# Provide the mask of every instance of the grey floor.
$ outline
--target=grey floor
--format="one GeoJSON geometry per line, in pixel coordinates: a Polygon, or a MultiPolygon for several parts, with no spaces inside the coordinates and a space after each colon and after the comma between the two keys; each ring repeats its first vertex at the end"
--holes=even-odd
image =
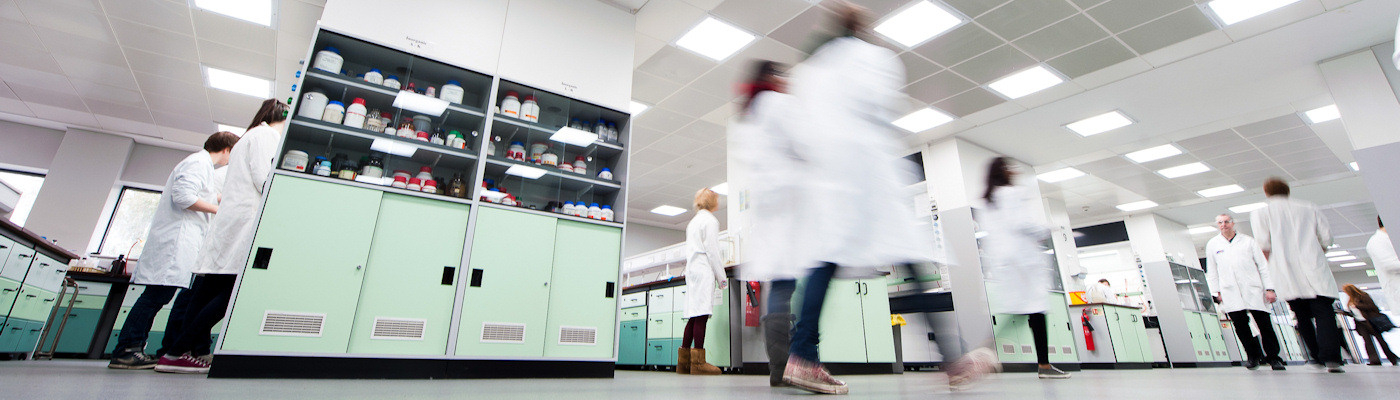
{"type": "MultiPolygon", "coordinates": [[[[158,374],[150,371],[119,371],[105,369],[105,362],[60,360],[56,361],[0,361],[0,398],[205,399],[296,398],[552,398],[560,400],[615,398],[718,398],[785,398],[802,392],[769,389],[765,376],[726,375],[715,377],[685,376],[662,372],[618,371],[614,379],[453,380],[413,381],[361,380],[248,380],[208,379],[203,376],[158,374]]],[[[899,375],[842,376],[850,385],[852,398],[904,398],[950,396],[959,398],[1072,399],[1168,399],[1227,398],[1240,399],[1271,398],[1278,399],[1315,398],[1366,399],[1393,398],[1400,387],[1400,367],[1349,365],[1345,374],[1329,374],[1300,365],[1284,372],[1254,371],[1236,368],[1077,372],[1071,380],[1043,381],[1028,373],[997,374],[969,392],[948,393],[944,374],[924,372],[899,375]]]]}

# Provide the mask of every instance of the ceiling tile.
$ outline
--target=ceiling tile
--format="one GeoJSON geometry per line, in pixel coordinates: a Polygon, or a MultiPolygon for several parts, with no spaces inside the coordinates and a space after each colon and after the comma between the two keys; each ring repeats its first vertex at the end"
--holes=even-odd
{"type": "Polygon", "coordinates": [[[713,10],[721,4],[725,0],[682,0],[703,10],[713,10]]]}
{"type": "Polygon", "coordinates": [[[943,68],[915,53],[907,51],[897,55],[904,66],[906,81],[910,83],[917,81],[938,72],[943,68]]]}
{"type": "Polygon", "coordinates": [[[1296,179],[1312,179],[1324,177],[1335,174],[1345,173],[1348,170],[1344,167],[1338,166],[1319,166],[1321,167],[1287,169],[1296,179]]]}
{"type": "Polygon", "coordinates": [[[1317,134],[1308,126],[1300,126],[1289,129],[1249,138],[1249,142],[1262,149],[1270,146],[1312,138],[1318,138],[1317,134]]]}
{"type": "Polygon", "coordinates": [[[666,42],[641,34],[636,34],[634,37],[634,57],[633,68],[639,66],[646,61],[659,50],[667,46],[666,42]]]}
{"type": "Polygon", "coordinates": [[[911,84],[904,89],[909,96],[925,103],[934,103],[958,94],[977,86],[976,84],[956,74],[952,71],[944,71],[911,84]]]}
{"type": "Polygon", "coordinates": [[[133,90],[137,89],[137,87],[132,70],[124,66],[118,66],[84,60],[73,57],[59,55],[54,57],[62,68],[63,73],[72,78],[92,81],[133,90]]]}
{"type": "Polygon", "coordinates": [[[1073,15],[1079,11],[1064,0],[1017,0],[1009,3],[976,18],[977,22],[1006,40],[1014,40],[1032,32],[1048,26],[1057,21],[1073,15]]]}
{"type": "MultiPolygon", "coordinates": [[[[1181,147],[1189,151],[1203,150],[1215,148],[1228,147],[1242,147],[1249,146],[1249,143],[1233,131],[1228,129],[1185,139],[1176,141],[1181,147]]],[[[1203,155],[1202,157],[1212,157],[1203,155]]]]}
{"type": "Polygon", "coordinates": [[[1086,13],[1112,32],[1119,33],[1194,5],[1191,0],[1114,0],[1086,11],[1086,13]]]}
{"type": "Polygon", "coordinates": [[[202,133],[210,130],[207,128],[198,131],[191,131],[182,129],[166,127],[158,127],[161,137],[167,140],[192,145],[199,145],[205,141],[210,133],[202,133]]]}
{"type": "Polygon", "coordinates": [[[701,9],[680,0],[651,0],[636,12],[636,31],[663,41],[672,42],[679,38],[684,32],[700,22],[706,13],[701,9]]]}
{"type": "Polygon", "coordinates": [[[20,46],[5,43],[0,45],[0,50],[3,50],[3,58],[0,58],[0,64],[43,72],[58,73],[62,72],[61,67],[50,53],[40,49],[20,46]]]}
{"type": "Polygon", "coordinates": [[[81,98],[75,94],[52,91],[42,88],[38,88],[12,82],[7,85],[20,99],[32,104],[39,104],[68,109],[73,110],[86,111],[86,108],[81,98]]]}
{"type": "MultiPolygon", "coordinates": [[[[647,147],[669,134],[651,129],[635,127],[632,130],[629,146],[633,148],[639,149],[647,147]]],[[[637,160],[631,160],[634,162],[637,160]]]]}
{"type": "Polygon", "coordinates": [[[67,33],[105,42],[114,42],[111,29],[107,21],[100,10],[86,10],[57,2],[38,0],[21,0],[16,2],[29,23],[37,27],[43,27],[53,29],[67,33]]]}
{"type": "Polygon", "coordinates": [[[135,72],[137,81],[143,93],[162,95],[175,98],[199,101],[204,101],[207,99],[203,85],[180,81],[160,76],[142,72],[135,72]]]}
{"type": "Polygon", "coordinates": [[[94,115],[102,128],[112,131],[151,136],[159,136],[158,127],[149,121],[151,118],[148,111],[144,121],[136,121],[99,114],[94,115]]]}
{"type": "Polygon", "coordinates": [[[1077,15],[1030,34],[1012,43],[1030,55],[1040,60],[1047,60],[1058,56],[1108,37],[1108,33],[1084,15],[1077,15]]]}
{"type": "Polygon", "coordinates": [[[717,65],[715,62],[690,52],[669,46],[662,49],[636,69],[639,71],[646,72],[670,81],[683,84],[688,83],[717,65]]]}
{"type": "MultiPolygon", "coordinates": [[[[209,103],[205,100],[200,100],[196,101],[192,100],[174,98],[153,94],[146,94],[145,99],[147,104],[152,111],[177,114],[184,114],[204,118],[211,118],[209,103]]],[[[232,121],[220,121],[225,123],[230,122],[238,122],[234,125],[241,125],[247,121],[242,121],[243,117],[238,120],[232,121]]],[[[250,120],[254,109],[247,112],[250,120]]]]}
{"type": "Polygon", "coordinates": [[[943,66],[955,65],[1006,43],[1006,42],[994,36],[985,29],[975,24],[965,24],[927,42],[912,50],[916,53],[943,66]]]}
{"type": "Polygon", "coordinates": [[[642,127],[668,133],[673,132],[679,129],[695,119],[663,109],[656,108],[652,108],[636,118],[637,124],[642,127]]]}
{"type": "MultiPolygon", "coordinates": [[[[908,0],[845,0],[865,8],[870,12],[872,22],[883,19],[889,13],[912,2],[908,0]]],[[[834,10],[842,0],[822,0],[819,4],[823,7],[834,10]]]]}
{"type": "Polygon", "coordinates": [[[66,77],[60,74],[16,67],[5,64],[0,64],[0,78],[2,78],[11,85],[18,84],[40,88],[51,91],[59,92],[76,96],[77,92],[66,77]]]}
{"type": "MultiPolygon", "coordinates": [[[[655,151],[639,151],[632,154],[634,161],[654,164],[663,165],[670,162],[680,155],[657,150],[655,151]]],[[[659,170],[654,170],[650,171],[646,171],[641,175],[644,177],[657,173],[659,170]]]]}
{"type": "MultiPolygon", "coordinates": [[[[1319,138],[1315,136],[1306,139],[1260,147],[1262,152],[1270,156],[1280,156],[1307,151],[1313,151],[1319,149],[1327,149],[1327,145],[1319,138]]],[[[1264,136],[1265,138],[1273,134],[1264,136]]]]}
{"type": "Polygon", "coordinates": [[[283,33],[278,35],[276,55],[280,59],[288,59],[298,61],[305,59],[308,54],[308,50],[311,44],[311,40],[310,36],[302,36],[283,33]]]}
{"type": "Polygon", "coordinates": [[[87,100],[86,103],[91,111],[95,114],[123,119],[138,122],[152,123],[153,121],[150,111],[143,107],[136,107],[127,105],[117,104],[99,100],[87,100]]]}
{"type": "Polygon", "coordinates": [[[1082,9],[1088,9],[1103,3],[1108,0],[1071,0],[1075,5],[1082,9]]]}
{"type": "MultiPolygon", "coordinates": [[[[688,155],[694,157],[703,159],[714,160],[719,163],[727,163],[727,158],[726,147],[724,143],[715,143],[697,149],[688,155]]],[[[719,180],[710,185],[721,183],[727,177],[721,174],[717,176],[708,176],[711,178],[716,178],[719,180]]],[[[703,174],[709,175],[707,172],[703,174]]]]}
{"type": "Polygon", "coordinates": [[[70,79],[70,81],[80,96],[86,100],[99,100],[116,104],[138,107],[144,107],[145,103],[140,92],[133,90],[115,87],[88,81],[77,79],[70,79]]]}
{"type": "Polygon", "coordinates": [[[1242,126],[1234,129],[1246,138],[1266,134],[1304,125],[1303,120],[1295,113],[1286,115],[1242,126]]]}
{"type": "Polygon", "coordinates": [[[656,150],[669,153],[678,154],[687,154],[706,145],[703,142],[683,137],[679,135],[672,134],[664,137],[641,151],[651,151],[656,150]]]}
{"type": "Polygon", "coordinates": [[[685,137],[704,143],[713,143],[725,138],[726,130],[724,125],[713,123],[706,121],[695,121],[674,132],[677,135],[685,137]]]}
{"type": "MultiPolygon", "coordinates": [[[[190,13],[191,9],[189,3],[164,0],[101,0],[104,5],[104,9],[108,16],[152,26],[158,28],[187,35],[194,35],[194,28],[190,13]]],[[[282,4],[296,4],[296,1],[287,1],[282,4]]]]}
{"type": "Polygon", "coordinates": [[[34,103],[30,103],[29,106],[37,118],[43,119],[55,122],[64,123],[80,126],[96,126],[99,124],[94,115],[83,108],[76,110],[68,108],[51,106],[43,104],[34,103]]]}
{"type": "Polygon", "coordinates": [[[744,29],[762,36],[770,32],[808,8],[811,4],[803,0],[772,0],[764,1],[740,0],[728,0],[713,9],[713,14],[744,29]]]}
{"type": "Polygon", "coordinates": [[[1215,30],[1215,25],[1198,9],[1192,7],[1130,30],[1118,34],[1119,38],[1140,54],[1148,53],[1215,30]]]}
{"type": "Polygon", "coordinates": [[[194,117],[182,114],[167,113],[161,112],[151,112],[156,124],[164,127],[195,132],[205,132],[209,131],[213,128],[210,119],[194,117]]]}
{"type": "Polygon", "coordinates": [[[194,37],[180,34],[122,20],[113,20],[112,26],[122,44],[126,46],[195,62],[199,57],[199,52],[194,37]]]}
{"type": "Polygon", "coordinates": [[[835,15],[823,7],[811,7],[767,35],[769,37],[790,47],[804,52],[813,50],[816,44],[813,40],[816,35],[821,32],[829,32],[830,24],[835,15]]]}
{"type": "Polygon", "coordinates": [[[198,63],[140,50],[127,48],[125,53],[133,71],[148,73],[188,83],[203,85],[204,80],[203,73],[198,63]]]}
{"type": "Polygon", "coordinates": [[[962,117],[991,107],[1005,102],[1007,100],[979,87],[934,104],[934,106],[958,117],[962,117]]]}
{"type": "Polygon", "coordinates": [[[652,105],[657,104],[683,87],[682,84],[669,81],[644,72],[634,72],[633,77],[633,90],[632,95],[633,99],[652,105]]]}
{"type": "Polygon", "coordinates": [[[794,65],[805,59],[806,54],[796,49],[771,38],[761,38],[730,59],[725,63],[737,67],[741,67],[747,70],[751,64],[759,60],[769,60],[788,65],[794,65]]]}
{"type": "Polygon", "coordinates": [[[0,23],[0,43],[29,47],[38,50],[42,50],[43,46],[31,26],[21,21],[18,23],[0,23]]]}
{"type": "Polygon", "coordinates": [[[943,2],[956,9],[969,17],[976,17],[996,7],[1011,1],[1012,0],[943,0],[943,2]]]}
{"type": "Polygon", "coordinates": [[[241,127],[246,127],[253,118],[256,109],[232,109],[216,107],[211,107],[211,121],[241,127]]]}
{"type": "Polygon", "coordinates": [[[688,87],[702,93],[727,99],[733,98],[739,95],[738,88],[749,77],[751,68],[746,68],[742,70],[730,66],[730,62],[715,68],[703,75],[688,87]]]}
{"type": "MultiPolygon", "coordinates": [[[[239,48],[268,55],[275,55],[277,40],[277,31],[270,28],[202,10],[197,9],[192,12],[195,24],[195,37],[199,39],[213,41],[239,48]]],[[[292,32],[299,36],[310,35],[310,31],[304,32],[292,32]]]]}
{"type": "Polygon", "coordinates": [[[199,43],[200,51],[200,60],[203,64],[221,69],[270,80],[276,75],[276,61],[272,55],[249,51],[216,42],[200,39],[199,43]]]}
{"type": "Polygon", "coordinates": [[[1036,61],[1012,46],[1006,45],[981,55],[951,68],[963,76],[979,84],[985,84],[1036,64],[1036,61]]]}
{"type": "MultiPolygon", "coordinates": [[[[1221,167],[1260,161],[1267,161],[1268,159],[1264,154],[1250,147],[1245,147],[1245,151],[1214,158],[1207,159],[1206,162],[1212,166],[1221,167]]],[[[1191,154],[1195,155],[1199,153],[1194,152],[1191,154]]]]}
{"type": "Polygon", "coordinates": [[[279,35],[291,34],[310,37],[315,31],[317,22],[323,14],[324,6],[300,1],[280,1],[280,6],[275,24],[279,35]]]}
{"type": "Polygon", "coordinates": [[[1271,157],[1270,158],[1286,169],[1290,167],[1290,164],[1298,163],[1315,160],[1326,159],[1335,159],[1335,155],[1328,149],[1319,149],[1317,150],[1309,151],[1271,157]]]}
{"type": "MultiPolygon", "coordinates": [[[[216,109],[221,108],[239,110],[249,110],[249,112],[256,112],[264,99],[244,95],[217,89],[209,88],[205,89],[208,100],[211,107],[216,109]]],[[[247,119],[251,121],[251,113],[247,119]]]]}
{"type": "Polygon", "coordinates": [[[57,55],[66,55],[113,65],[120,65],[125,63],[124,57],[119,48],[106,41],[96,40],[51,29],[39,27],[35,27],[34,31],[48,50],[57,55]]]}
{"type": "Polygon", "coordinates": [[[727,103],[729,99],[709,95],[690,88],[685,88],[658,104],[656,106],[670,110],[694,118],[698,118],[727,103]]]}
{"type": "Polygon", "coordinates": [[[701,118],[702,121],[709,122],[714,124],[725,125],[729,124],[731,118],[735,116],[739,109],[739,104],[731,102],[729,105],[720,107],[701,118]]]}

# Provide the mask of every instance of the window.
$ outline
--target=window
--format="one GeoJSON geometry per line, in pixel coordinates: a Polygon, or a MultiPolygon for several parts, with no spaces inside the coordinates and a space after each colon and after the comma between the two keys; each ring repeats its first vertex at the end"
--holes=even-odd
{"type": "Polygon", "coordinates": [[[160,192],[128,187],[124,187],[121,192],[111,219],[100,246],[99,253],[105,256],[115,257],[119,255],[125,255],[131,259],[139,259],[155,211],[161,196],[160,192]]]}
{"type": "Polygon", "coordinates": [[[9,217],[10,221],[20,226],[24,226],[31,209],[44,182],[44,176],[39,175],[0,170],[0,182],[15,189],[21,193],[20,198],[16,207],[11,213],[9,217]]]}

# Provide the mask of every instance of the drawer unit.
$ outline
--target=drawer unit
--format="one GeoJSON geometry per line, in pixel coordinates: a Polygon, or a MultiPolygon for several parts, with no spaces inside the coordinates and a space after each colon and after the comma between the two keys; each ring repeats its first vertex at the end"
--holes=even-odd
{"type": "Polygon", "coordinates": [[[656,314],[667,313],[672,311],[674,288],[664,288],[662,289],[655,289],[648,291],[648,310],[649,314],[656,314]]]}
{"type": "MultiPolygon", "coordinates": [[[[97,320],[100,315],[100,310],[80,309],[75,308],[70,314],[65,324],[55,352],[60,353],[87,353],[97,326],[97,320]]],[[[58,332],[60,321],[57,317],[53,327],[48,333],[45,346],[46,350],[58,332]]]]}
{"type": "Polygon", "coordinates": [[[66,275],[67,269],[67,265],[43,254],[35,254],[34,259],[29,268],[24,283],[55,293],[59,291],[66,275]]]}
{"type": "Polygon", "coordinates": [[[622,309],[621,312],[620,321],[639,321],[647,319],[648,316],[646,311],[648,307],[642,306],[637,307],[630,307],[622,309]]]}
{"type": "Polygon", "coordinates": [[[25,276],[36,253],[34,249],[17,245],[12,245],[0,271],[0,277],[7,278],[16,281],[24,282],[25,276]]]}
{"type": "Polygon", "coordinates": [[[112,285],[108,283],[83,281],[76,281],[78,285],[79,295],[94,296],[106,297],[110,295],[112,285]]]}
{"type": "Polygon", "coordinates": [[[17,296],[20,291],[21,286],[20,282],[6,278],[0,277],[0,317],[11,311],[12,305],[16,304],[17,296]]]}
{"type": "Polygon", "coordinates": [[[619,308],[626,308],[642,306],[646,306],[648,292],[642,291],[644,292],[639,292],[622,295],[619,301],[619,308]]]}
{"type": "Polygon", "coordinates": [[[669,339],[656,339],[647,341],[646,352],[646,365],[675,365],[677,353],[677,342],[669,339]]]}
{"type": "Polygon", "coordinates": [[[10,252],[16,247],[16,243],[12,240],[7,237],[0,236],[0,269],[3,269],[5,261],[7,260],[10,252]]]}
{"type": "Polygon", "coordinates": [[[620,327],[617,364],[622,365],[644,365],[647,347],[646,332],[646,325],[644,321],[628,321],[621,323],[620,327]]]}
{"type": "Polygon", "coordinates": [[[686,286],[674,287],[674,295],[671,303],[673,312],[682,312],[685,310],[687,290],[686,286]]]}
{"type": "Polygon", "coordinates": [[[647,335],[647,339],[658,339],[673,338],[673,326],[676,320],[676,314],[672,313],[666,313],[662,314],[653,314],[648,317],[646,325],[647,335]]]}

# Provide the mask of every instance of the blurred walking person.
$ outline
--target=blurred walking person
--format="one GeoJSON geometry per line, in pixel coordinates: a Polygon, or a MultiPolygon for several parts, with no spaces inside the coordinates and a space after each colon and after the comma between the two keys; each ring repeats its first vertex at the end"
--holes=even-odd
{"type": "Polygon", "coordinates": [[[1257,243],[1268,262],[1270,275],[1274,283],[1278,298],[1284,299],[1297,317],[1297,327],[1309,351],[1312,362],[1326,367],[1329,372],[1342,373],[1341,341],[1333,307],[1339,289],[1324,254],[1333,241],[1326,221],[1315,204],[1290,198],[1290,186],[1279,178],[1270,178],[1262,185],[1267,198],[1265,207],[1251,212],[1250,219],[1257,243]]]}
{"type": "Polygon", "coordinates": [[[1400,365],[1400,358],[1391,350],[1383,336],[1384,329],[1393,329],[1388,317],[1382,314],[1371,296],[1352,284],[1348,284],[1343,287],[1344,292],[1348,297],[1345,311],[1355,319],[1356,331],[1363,339],[1369,359],[1368,366],[1382,366],[1381,354],[1377,352],[1377,341],[1381,350],[1392,365],[1400,365]]]}

